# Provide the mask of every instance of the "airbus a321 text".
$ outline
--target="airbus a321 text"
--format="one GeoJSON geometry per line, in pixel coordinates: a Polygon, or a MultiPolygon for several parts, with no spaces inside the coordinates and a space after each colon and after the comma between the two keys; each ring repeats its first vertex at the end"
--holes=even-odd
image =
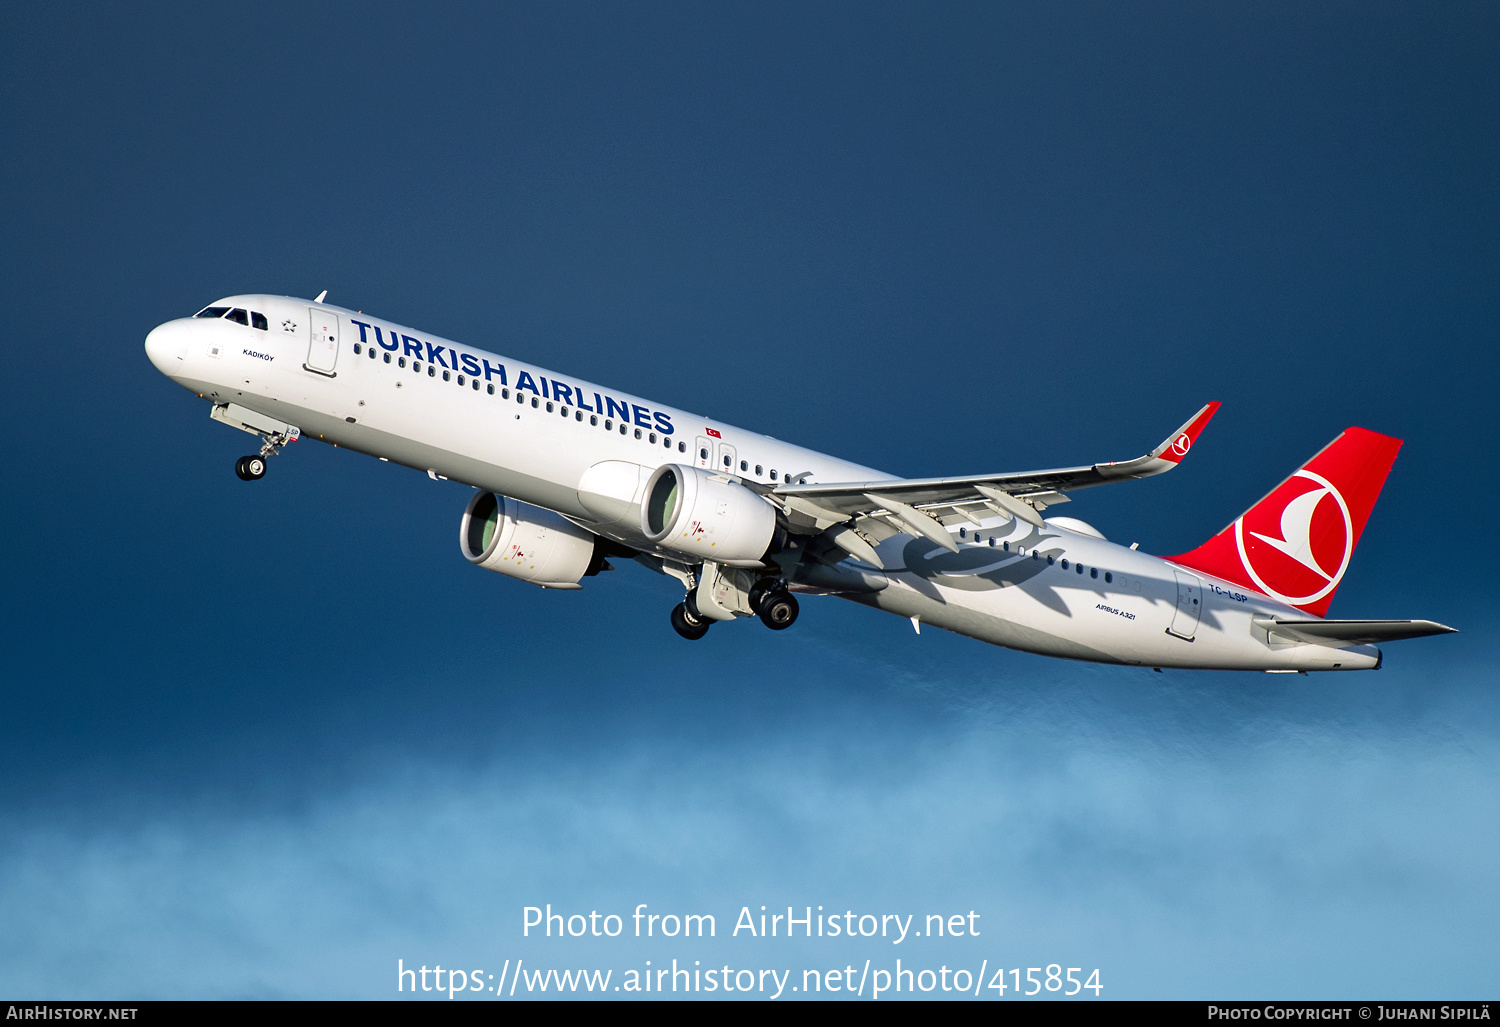
{"type": "Polygon", "coordinates": [[[799,593],[833,595],[997,645],[1044,655],[1126,665],[1282,672],[1379,668],[1378,643],[1452,631],[1432,621],[1324,619],[1401,442],[1363,428],[1348,428],[1221,532],[1188,553],[1160,558],[1112,543],[1081,519],[1043,515],[1081,489],[1165,473],[1184,459],[1219,405],[1210,402],[1148,454],[1131,460],[1049,470],[906,480],[680,410],[323,302],[266,295],[239,295],[153,329],[144,346],[160,372],[210,403],[212,418],[260,437],[259,452],[239,459],[236,471],[246,481],[262,478],[269,458],[299,438],[321,440],[474,487],[458,528],[461,553],[478,567],[551,589],[576,589],[615,559],[632,559],[681,583],[686,595],[671,611],[671,624],[684,638],[699,639],[716,623],[755,617],[777,631],[797,620],[799,593]]]}

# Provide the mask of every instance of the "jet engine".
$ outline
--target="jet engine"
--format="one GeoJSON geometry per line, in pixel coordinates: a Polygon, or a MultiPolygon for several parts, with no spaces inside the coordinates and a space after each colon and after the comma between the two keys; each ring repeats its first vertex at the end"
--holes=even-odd
{"type": "Polygon", "coordinates": [[[771,548],[776,534],[776,509],[770,502],[745,486],[708,471],[679,464],[667,464],[658,468],[648,481],[641,511],[642,531],[651,542],[685,554],[723,564],[759,564],[771,548]]]}
{"type": "Polygon", "coordinates": [[[488,492],[479,492],[469,502],[460,525],[460,543],[463,556],[476,566],[548,588],[578,589],[581,578],[595,574],[607,566],[597,537],[551,511],[488,492]]]}

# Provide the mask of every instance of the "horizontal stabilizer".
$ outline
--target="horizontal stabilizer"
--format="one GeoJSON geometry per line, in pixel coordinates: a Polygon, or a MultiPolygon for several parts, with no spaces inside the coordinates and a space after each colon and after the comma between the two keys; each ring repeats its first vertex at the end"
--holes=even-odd
{"type": "Polygon", "coordinates": [[[1456,629],[1428,620],[1329,620],[1309,619],[1257,618],[1253,621],[1256,627],[1285,640],[1341,648],[1358,645],[1365,645],[1454,632],[1456,629]]]}

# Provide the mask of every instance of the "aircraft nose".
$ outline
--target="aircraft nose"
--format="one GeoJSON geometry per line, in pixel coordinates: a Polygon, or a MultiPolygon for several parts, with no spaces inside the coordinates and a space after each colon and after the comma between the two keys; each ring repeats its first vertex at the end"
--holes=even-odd
{"type": "Polygon", "coordinates": [[[187,352],[191,325],[181,320],[175,320],[161,325],[151,331],[145,339],[145,349],[148,357],[156,368],[169,377],[179,372],[187,352]]]}

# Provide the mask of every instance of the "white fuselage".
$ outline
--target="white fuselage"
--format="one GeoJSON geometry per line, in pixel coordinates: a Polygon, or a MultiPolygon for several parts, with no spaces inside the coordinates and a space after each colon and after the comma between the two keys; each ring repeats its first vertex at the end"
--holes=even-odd
{"type": "MultiPolygon", "coordinates": [[[[882,472],[352,311],[285,297],[243,294],[217,303],[265,314],[267,329],[222,319],[182,318],[153,330],[146,347],[153,364],[177,383],[216,404],[231,403],[300,429],[303,438],[315,438],[554,511],[582,527],[640,551],[672,557],[645,539],[639,513],[647,478],[664,463],[707,468],[764,491],[788,481],[815,483],[892,479],[882,472]]],[[[806,591],[824,591],[987,642],[1036,653],[1093,661],[1163,667],[1274,670],[1364,669],[1379,666],[1380,652],[1372,646],[1341,648],[1280,642],[1252,622],[1299,612],[1257,593],[1051,522],[1044,529],[998,516],[963,528],[956,555],[927,540],[898,535],[878,545],[883,571],[851,560],[791,579],[806,591]]]]}

